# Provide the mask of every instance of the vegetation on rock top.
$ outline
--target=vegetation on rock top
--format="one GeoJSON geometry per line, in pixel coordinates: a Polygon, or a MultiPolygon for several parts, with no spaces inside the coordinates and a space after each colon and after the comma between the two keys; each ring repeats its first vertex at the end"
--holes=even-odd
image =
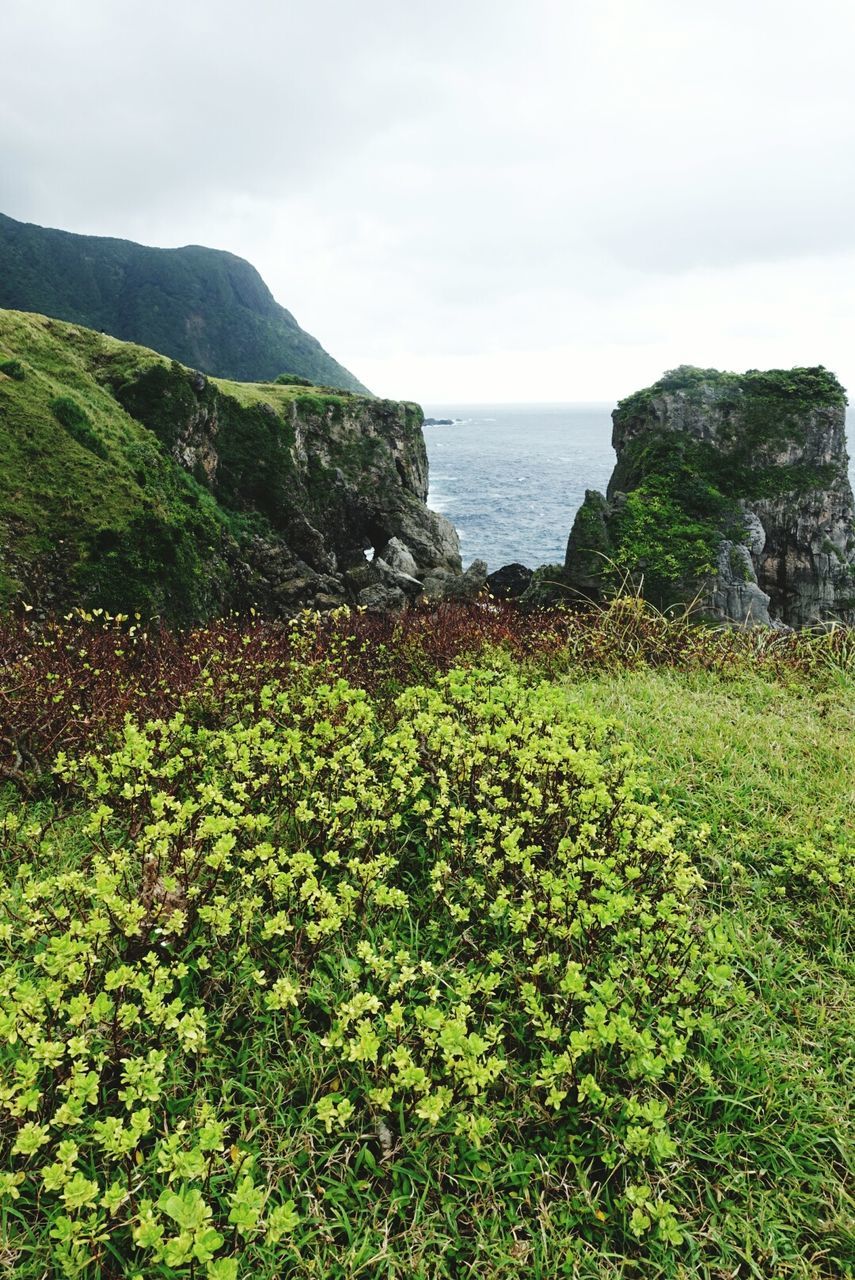
{"type": "Polygon", "coordinates": [[[733,373],[681,365],[650,386],[620,401],[614,413],[614,441],[619,454],[608,492],[615,505],[608,510],[591,494],[576,518],[567,568],[575,579],[613,590],[625,582],[643,580],[645,595],[660,607],[690,599],[716,571],[717,551],[723,539],[739,542],[744,536],[743,512],[747,504],[784,498],[797,501],[799,497],[831,486],[845,471],[845,459],[830,462],[788,457],[789,448],[805,446],[812,415],[845,409],[846,393],[834,374],[821,367],[733,373]],[[676,406],[681,419],[672,421],[667,405],[676,406]]]}
{"type": "Polygon", "coordinates": [[[771,398],[798,408],[843,405],[847,402],[845,390],[834,374],[822,366],[793,368],[788,370],[749,370],[742,374],[683,365],[667,372],[649,387],[634,393],[619,402],[618,410],[623,416],[649,407],[658,392],[681,391],[697,397],[702,391],[737,404],[745,395],[771,398]]]}

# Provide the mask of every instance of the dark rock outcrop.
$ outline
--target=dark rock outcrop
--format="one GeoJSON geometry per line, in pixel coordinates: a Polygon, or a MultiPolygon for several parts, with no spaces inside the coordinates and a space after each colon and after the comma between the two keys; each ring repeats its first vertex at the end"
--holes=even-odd
{"type": "Polygon", "coordinates": [[[664,376],[659,382],[621,402],[613,415],[613,444],[618,458],[606,496],[588,491],[569,538],[563,578],[570,589],[593,599],[631,584],[660,606],[694,603],[708,617],[741,623],[776,623],[799,627],[830,620],[855,621],[855,503],[848,477],[845,438],[845,392],[833,375],[821,368],[727,374],[684,366],[664,376]]]}
{"type": "Polygon", "coordinates": [[[502,567],[487,576],[486,585],[492,596],[498,599],[516,599],[522,596],[530,585],[534,571],[523,564],[515,562],[502,567]]]}
{"type": "Polygon", "coordinates": [[[471,602],[478,598],[484,590],[487,576],[487,563],[477,558],[463,574],[453,574],[446,569],[438,568],[424,577],[423,594],[426,599],[437,601],[446,600],[454,600],[462,602],[471,602]]]}
{"type": "Polygon", "coordinates": [[[427,508],[428,464],[418,405],[348,395],[292,394],[281,404],[263,402],[241,408],[210,379],[202,386],[174,364],[167,371],[160,367],[134,382],[116,387],[116,395],[126,408],[158,434],[177,463],[192,471],[220,502],[233,508],[262,508],[278,538],[258,540],[247,550],[248,580],[263,606],[283,609],[308,604],[356,603],[371,608],[397,608],[424,591],[443,599],[470,592],[470,580],[463,574],[456,531],[447,519],[427,508]],[[282,564],[275,572],[271,564],[271,547],[276,547],[282,564]]]}

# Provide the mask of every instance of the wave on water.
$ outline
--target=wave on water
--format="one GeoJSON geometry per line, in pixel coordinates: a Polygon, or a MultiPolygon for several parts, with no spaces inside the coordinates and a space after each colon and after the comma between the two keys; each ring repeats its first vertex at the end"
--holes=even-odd
{"type": "Polygon", "coordinates": [[[455,431],[425,430],[430,467],[429,506],[447,516],[457,528],[466,557],[485,559],[491,570],[514,560],[533,566],[563,560],[569,528],[586,488],[605,488],[612,469],[610,405],[596,408],[567,405],[462,410],[456,407],[426,408],[427,416],[453,420],[455,431]]]}

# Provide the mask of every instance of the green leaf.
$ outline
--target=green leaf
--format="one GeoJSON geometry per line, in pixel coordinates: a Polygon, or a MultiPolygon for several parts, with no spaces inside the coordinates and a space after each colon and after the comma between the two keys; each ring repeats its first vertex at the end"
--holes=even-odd
{"type": "Polygon", "coordinates": [[[238,1260],[231,1258],[208,1263],[206,1274],[207,1280],[237,1280],[238,1272],[238,1260]]]}
{"type": "Polygon", "coordinates": [[[211,1217],[211,1211],[198,1189],[192,1188],[180,1192],[164,1191],[159,1198],[157,1203],[159,1208],[177,1223],[180,1228],[192,1231],[201,1226],[211,1217]]]}

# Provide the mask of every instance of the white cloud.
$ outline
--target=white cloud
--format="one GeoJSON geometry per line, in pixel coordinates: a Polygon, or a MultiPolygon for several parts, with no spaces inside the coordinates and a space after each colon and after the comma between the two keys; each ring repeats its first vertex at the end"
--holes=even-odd
{"type": "Polygon", "coordinates": [[[8,0],[4,8],[4,73],[0,89],[0,209],[31,221],[164,244],[209,243],[250,257],[281,300],[335,355],[381,393],[433,400],[600,399],[624,394],[681,361],[732,367],[824,362],[855,389],[855,351],[850,349],[855,295],[855,10],[848,0],[696,0],[436,0],[423,7],[386,0],[205,1],[8,0]]]}

